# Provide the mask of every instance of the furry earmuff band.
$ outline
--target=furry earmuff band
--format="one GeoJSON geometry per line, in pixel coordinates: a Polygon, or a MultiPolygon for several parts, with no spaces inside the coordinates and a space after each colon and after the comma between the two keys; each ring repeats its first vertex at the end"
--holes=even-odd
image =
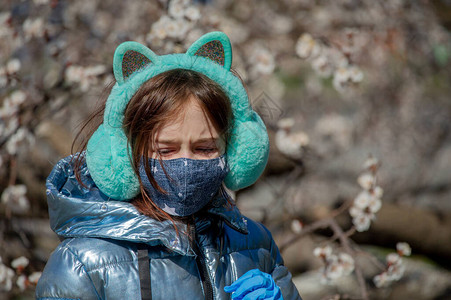
{"type": "Polygon", "coordinates": [[[95,132],[88,142],[86,154],[86,162],[92,178],[101,191],[114,200],[127,201],[135,197],[140,191],[138,178],[132,165],[131,150],[122,126],[126,106],[139,87],[152,77],[169,70],[179,68],[192,70],[202,73],[220,85],[230,100],[234,116],[233,130],[226,154],[230,170],[224,181],[227,188],[235,191],[253,184],[262,173],[267,163],[269,151],[269,140],[265,124],[250,105],[247,93],[239,78],[233,75],[230,69],[232,62],[232,49],[229,39],[223,32],[215,31],[202,36],[190,46],[186,53],[177,53],[158,56],[145,46],[136,42],[124,42],[117,47],[114,56],[113,69],[116,82],[107,100],[105,109],[103,122],[95,132]]]}

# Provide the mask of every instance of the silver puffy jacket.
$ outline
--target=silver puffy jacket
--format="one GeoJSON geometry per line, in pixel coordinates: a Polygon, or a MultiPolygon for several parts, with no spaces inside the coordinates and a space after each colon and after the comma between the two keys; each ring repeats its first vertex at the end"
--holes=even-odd
{"type": "Polygon", "coordinates": [[[271,275],[281,290],[285,300],[301,299],[296,288],[269,231],[262,225],[242,216],[236,207],[227,204],[226,194],[218,193],[207,210],[194,216],[191,224],[177,223],[178,235],[170,221],[160,222],[140,214],[131,203],[110,200],[94,184],[85,165],[82,170],[82,180],[88,187],[81,186],[75,178],[70,156],[57,163],[46,182],[51,227],[55,231],[62,241],[50,257],[36,288],[36,299],[141,299],[140,280],[137,249],[143,247],[147,249],[150,263],[151,293],[153,300],[162,299],[230,299],[231,295],[223,291],[224,286],[229,285],[249,270],[257,268],[271,275]],[[196,241],[190,241],[185,232],[190,232],[196,241]]]}

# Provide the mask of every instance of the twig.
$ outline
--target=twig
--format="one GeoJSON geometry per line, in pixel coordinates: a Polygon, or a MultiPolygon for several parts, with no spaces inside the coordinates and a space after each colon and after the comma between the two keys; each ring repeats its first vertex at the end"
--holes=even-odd
{"type": "Polygon", "coordinates": [[[17,160],[15,155],[11,155],[10,164],[10,174],[9,181],[8,185],[11,186],[15,184],[16,183],[17,173],[17,160]]]}
{"type": "Polygon", "coordinates": [[[386,266],[383,264],[373,255],[367,252],[362,250],[359,250],[355,253],[366,256],[375,266],[382,270],[385,270],[386,266]]]}
{"type": "MultiPolygon", "coordinates": [[[[353,256],[353,255],[355,251],[351,247],[349,238],[347,237],[341,228],[334,219],[329,219],[329,224],[331,228],[338,236],[341,244],[345,250],[349,255],[353,256]]],[[[368,292],[362,270],[361,269],[358,264],[355,264],[355,271],[360,288],[361,296],[362,294],[362,299],[367,300],[369,300],[368,292]]]]}
{"type": "Polygon", "coordinates": [[[331,218],[335,218],[336,217],[344,212],[348,211],[348,210],[353,204],[353,200],[347,200],[349,201],[345,201],[340,207],[336,209],[331,212],[331,218]]]}
{"type": "MultiPolygon", "coordinates": [[[[352,205],[352,201],[348,201],[344,203],[340,206],[340,207],[331,212],[331,213],[330,217],[323,219],[318,220],[304,227],[300,233],[295,235],[280,245],[279,249],[282,251],[290,245],[303,237],[308,234],[318,229],[328,227],[331,221],[332,220],[337,216],[344,212],[352,205]]],[[[345,234],[346,235],[349,233],[345,234]]]]}
{"type": "Polygon", "coordinates": [[[282,243],[279,247],[280,251],[283,252],[287,247],[303,237],[313,232],[318,229],[327,227],[330,221],[329,219],[323,219],[315,222],[303,228],[301,232],[300,233],[295,235],[286,241],[282,243]]]}
{"type": "MultiPolygon", "coordinates": [[[[345,232],[344,231],[344,236],[349,239],[356,231],[355,225],[354,227],[353,225],[350,229],[345,232]]],[[[339,234],[334,232],[334,235],[328,241],[328,243],[332,243],[333,242],[339,238],[339,234]]]]}

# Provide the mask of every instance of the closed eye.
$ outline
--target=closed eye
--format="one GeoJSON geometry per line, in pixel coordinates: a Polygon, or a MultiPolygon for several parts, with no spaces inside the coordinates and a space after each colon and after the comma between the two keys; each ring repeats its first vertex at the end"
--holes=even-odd
{"type": "Polygon", "coordinates": [[[159,148],[158,153],[163,155],[168,154],[174,151],[175,150],[167,149],[160,149],[159,148]]]}
{"type": "Polygon", "coordinates": [[[201,152],[208,153],[217,151],[217,148],[197,148],[196,150],[201,152]]]}

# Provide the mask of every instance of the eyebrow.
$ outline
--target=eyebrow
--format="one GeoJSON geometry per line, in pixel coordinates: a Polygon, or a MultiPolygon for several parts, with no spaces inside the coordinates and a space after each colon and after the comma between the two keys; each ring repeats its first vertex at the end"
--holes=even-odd
{"type": "MultiPolygon", "coordinates": [[[[209,142],[215,142],[220,137],[211,137],[207,138],[201,138],[197,140],[193,141],[196,143],[209,142]]],[[[155,141],[158,143],[169,144],[176,143],[179,141],[176,139],[159,139],[155,141]]]]}

